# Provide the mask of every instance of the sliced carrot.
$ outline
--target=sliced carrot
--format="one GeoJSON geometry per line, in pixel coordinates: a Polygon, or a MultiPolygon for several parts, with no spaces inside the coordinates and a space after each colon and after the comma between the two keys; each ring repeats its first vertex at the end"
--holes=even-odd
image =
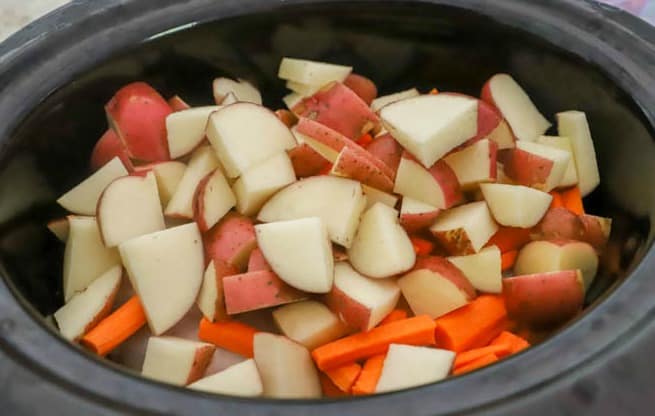
{"type": "Polygon", "coordinates": [[[356,363],[351,363],[328,370],[324,372],[334,385],[342,391],[348,393],[362,371],[362,367],[356,363]]]}
{"type": "Polygon", "coordinates": [[[342,391],[331,381],[329,377],[322,373],[320,373],[319,378],[321,385],[323,396],[330,398],[335,398],[344,397],[348,395],[348,394],[342,391]]]}
{"type": "MultiPolygon", "coordinates": [[[[525,339],[519,336],[508,331],[504,331],[490,343],[490,346],[497,345],[502,345],[509,344],[511,349],[510,355],[518,352],[531,346],[525,339]]],[[[502,355],[499,355],[499,359],[503,357],[502,355]]]]}
{"type": "Polygon", "coordinates": [[[141,328],[146,322],[146,315],[138,297],[135,295],[104,319],[81,339],[81,344],[95,352],[97,354],[103,356],[110,352],[141,328]]]}
{"type": "Polygon", "coordinates": [[[551,191],[550,194],[552,198],[551,204],[549,208],[551,209],[553,208],[564,207],[564,202],[562,196],[559,192],[555,191],[551,191]]]}
{"type": "Polygon", "coordinates": [[[198,338],[202,341],[208,342],[222,348],[239,354],[249,358],[254,357],[253,346],[254,336],[257,330],[250,326],[236,321],[212,322],[203,317],[200,322],[199,327],[198,338]]]}
{"type": "Polygon", "coordinates": [[[319,369],[323,371],[386,352],[390,344],[396,343],[420,346],[433,345],[435,341],[434,337],[435,323],[428,315],[422,315],[393,322],[382,326],[376,327],[366,332],[360,332],[323,345],[313,350],[312,355],[319,369]]]}
{"type": "Polygon", "coordinates": [[[366,361],[359,376],[356,381],[351,390],[353,395],[366,395],[375,393],[377,383],[381,375],[385,358],[386,358],[386,354],[380,354],[372,357],[367,360],[366,361]]]}
{"type": "Polygon", "coordinates": [[[437,88],[432,88],[434,89],[430,90],[429,94],[433,95],[437,95],[439,92],[437,88]]]}
{"type": "Polygon", "coordinates": [[[503,253],[501,256],[501,267],[502,271],[505,271],[511,269],[514,265],[518,254],[518,250],[513,250],[503,253]]]}
{"type": "Polygon", "coordinates": [[[356,143],[363,147],[365,147],[373,141],[373,136],[367,133],[363,135],[357,140],[356,139],[356,143]]]}
{"type": "Polygon", "coordinates": [[[420,256],[423,255],[429,255],[433,251],[434,247],[434,243],[422,238],[414,236],[411,236],[410,239],[414,248],[415,253],[420,256]]]}
{"type": "Polygon", "coordinates": [[[378,326],[383,325],[400,320],[408,318],[407,317],[407,311],[400,309],[395,309],[389,313],[378,325],[378,326]]]}
{"type": "Polygon", "coordinates": [[[436,327],[435,334],[437,346],[457,352],[461,352],[472,349],[485,346],[505,329],[507,314],[502,296],[482,295],[465,306],[436,319],[436,327]]]}
{"type": "Polygon", "coordinates": [[[472,371],[488,365],[498,361],[498,357],[494,354],[488,354],[481,357],[465,365],[458,367],[453,370],[453,375],[458,375],[472,371]]]}
{"type": "Polygon", "coordinates": [[[579,187],[576,186],[561,192],[562,199],[565,207],[570,211],[578,215],[582,215],[585,213],[584,210],[582,198],[579,187]]]}
{"type": "Polygon", "coordinates": [[[318,174],[319,175],[327,175],[331,172],[333,165],[332,163],[328,163],[318,174]]]}
{"type": "Polygon", "coordinates": [[[473,349],[457,354],[453,366],[455,368],[461,367],[489,354],[493,354],[499,357],[509,355],[511,352],[511,343],[498,343],[496,344],[473,349]]]}
{"type": "Polygon", "coordinates": [[[530,229],[526,228],[506,227],[501,227],[491,238],[487,244],[487,246],[496,245],[500,250],[502,254],[513,250],[517,250],[530,241],[530,229]]]}

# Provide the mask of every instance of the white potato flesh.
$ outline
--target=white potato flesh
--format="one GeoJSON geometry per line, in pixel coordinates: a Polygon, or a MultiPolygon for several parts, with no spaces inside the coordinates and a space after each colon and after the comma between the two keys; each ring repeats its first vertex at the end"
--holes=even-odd
{"type": "Polygon", "coordinates": [[[416,97],[420,95],[419,91],[415,88],[411,88],[406,90],[375,98],[371,103],[371,109],[376,112],[377,112],[383,107],[389,104],[406,99],[416,97]]]}
{"type": "Polygon", "coordinates": [[[312,300],[307,300],[282,306],[276,309],[272,312],[273,318],[281,332],[292,340],[297,342],[303,345],[310,350],[348,334],[348,327],[340,320],[336,314],[331,311],[322,303],[312,300]]]}
{"type": "Polygon", "coordinates": [[[558,130],[559,134],[569,138],[572,146],[578,178],[578,186],[583,197],[589,194],[597,187],[600,182],[600,177],[594,145],[585,112],[575,111],[562,112],[557,114],[558,130]]]}
{"type": "Polygon", "coordinates": [[[352,67],[314,61],[284,57],[281,62],[278,72],[278,77],[285,80],[305,84],[322,86],[333,81],[343,81],[352,71],[352,67]]]}
{"type": "Polygon", "coordinates": [[[189,389],[211,393],[247,397],[256,397],[262,395],[263,391],[263,386],[254,359],[249,359],[231,366],[224,370],[201,379],[187,386],[189,389]]]}
{"type": "Polygon", "coordinates": [[[494,218],[499,224],[511,227],[528,228],[534,226],[543,218],[551,203],[553,197],[549,193],[528,187],[519,185],[493,184],[481,184],[481,190],[485,200],[494,218]]]}
{"type": "Polygon", "coordinates": [[[502,293],[502,288],[501,253],[497,246],[490,246],[479,251],[478,253],[464,256],[453,256],[447,258],[449,261],[462,271],[462,272],[476,289],[482,292],[491,293],[502,293]]]}
{"type": "Polygon", "coordinates": [[[148,378],[163,382],[182,386],[187,384],[196,364],[197,353],[202,349],[213,351],[215,346],[207,343],[194,341],[181,338],[166,336],[161,337],[150,337],[148,340],[142,371],[142,375],[148,378]]]}
{"type": "Polygon", "coordinates": [[[171,113],[166,118],[167,139],[170,156],[173,160],[192,152],[204,139],[207,122],[210,114],[215,111],[221,108],[221,106],[205,106],[203,107],[196,107],[171,113]]]}
{"type": "Polygon", "coordinates": [[[391,344],[383,364],[383,369],[376,387],[376,393],[380,393],[405,389],[435,382],[446,378],[450,371],[455,358],[455,353],[449,350],[396,344],[391,344]]]}

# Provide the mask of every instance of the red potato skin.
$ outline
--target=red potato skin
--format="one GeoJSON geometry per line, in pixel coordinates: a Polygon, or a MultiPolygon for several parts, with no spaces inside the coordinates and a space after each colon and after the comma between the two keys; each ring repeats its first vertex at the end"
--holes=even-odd
{"type": "Polygon", "coordinates": [[[266,260],[262,252],[259,248],[255,248],[251,253],[249,259],[247,269],[248,273],[259,271],[272,271],[270,264],[266,260]]]}
{"type": "Polygon", "coordinates": [[[359,96],[349,88],[337,81],[326,86],[311,96],[298,103],[292,110],[297,115],[309,118],[336,131],[354,141],[380,124],[379,118],[359,96]]]}
{"type": "Polygon", "coordinates": [[[327,307],[332,311],[344,322],[351,328],[355,330],[364,331],[368,330],[368,325],[370,318],[370,314],[371,310],[348,295],[334,284],[331,290],[324,298],[327,307]]]}
{"type": "Polygon", "coordinates": [[[209,228],[204,215],[203,214],[205,210],[205,195],[207,191],[207,185],[215,171],[215,170],[205,176],[198,184],[193,201],[193,216],[194,220],[197,224],[201,232],[206,232],[209,228]]]}
{"type": "Polygon", "coordinates": [[[294,114],[290,111],[286,109],[279,109],[275,111],[275,115],[288,127],[291,128],[297,123],[298,119],[295,114],[294,114]]]}
{"type": "Polygon", "coordinates": [[[476,297],[476,293],[475,289],[470,282],[460,270],[446,259],[447,258],[436,256],[428,256],[424,257],[419,257],[412,271],[425,269],[429,270],[437,274],[450,281],[465,294],[468,300],[472,300],[476,297]]]}
{"type": "Polygon", "coordinates": [[[488,137],[499,125],[502,122],[503,118],[499,110],[494,106],[482,100],[464,94],[449,92],[440,93],[440,94],[460,96],[477,100],[478,104],[478,112],[477,123],[478,129],[476,135],[451,151],[451,153],[473,144],[478,141],[488,137]]]}
{"type": "Polygon", "coordinates": [[[189,104],[185,102],[182,98],[177,95],[176,95],[172,97],[167,101],[173,112],[183,111],[184,110],[192,108],[189,104]]]}
{"type": "Polygon", "coordinates": [[[235,267],[239,270],[244,270],[246,266],[251,252],[256,246],[256,239],[254,227],[252,220],[248,217],[239,214],[235,212],[230,212],[219,221],[220,222],[203,234],[203,241],[204,245],[206,262],[212,260],[217,261],[223,261],[235,267]]]}
{"type": "Polygon", "coordinates": [[[446,162],[442,160],[438,160],[429,170],[429,172],[440,186],[444,195],[445,207],[446,209],[454,206],[463,201],[463,194],[459,183],[457,177],[454,172],[446,162]]]}
{"type": "Polygon", "coordinates": [[[584,234],[585,230],[584,225],[580,218],[567,209],[562,207],[556,207],[548,210],[542,219],[532,230],[530,234],[533,240],[573,240],[584,241],[584,234]]]}
{"type": "Polygon", "coordinates": [[[334,164],[331,170],[331,174],[338,176],[345,176],[356,180],[362,183],[386,192],[392,192],[394,184],[393,180],[380,171],[369,159],[365,158],[352,147],[343,147],[337,160],[334,164]]]}
{"type": "MultiPolygon", "coordinates": [[[[102,308],[85,327],[80,337],[84,335],[96,326],[101,321],[112,312],[116,298],[121,287],[121,282],[128,279],[122,278],[113,290],[102,308]]],[[[78,342],[78,339],[73,340],[78,342]]]]}
{"type": "Polygon", "coordinates": [[[135,169],[130,159],[126,148],[124,144],[112,129],[108,129],[100,138],[95,145],[91,155],[90,162],[91,170],[96,171],[115,157],[119,157],[126,169],[131,172],[135,169]]]}
{"type": "Polygon", "coordinates": [[[330,163],[317,152],[305,143],[302,143],[287,152],[289,156],[295,173],[297,177],[302,178],[319,175],[330,163]]]}
{"type": "Polygon", "coordinates": [[[609,219],[586,214],[578,216],[583,226],[583,234],[582,239],[594,247],[599,252],[603,250],[607,244],[611,225],[604,227],[601,222],[609,222],[609,219]]]}
{"type": "Polygon", "coordinates": [[[224,294],[227,313],[231,315],[280,305],[306,299],[306,294],[286,284],[274,273],[270,271],[262,270],[261,271],[251,272],[224,277],[223,282],[224,294]]]}
{"type": "Polygon", "coordinates": [[[214,260],[215,275],[217,291],[217,296],[215,302],[215,313],[212,322],[219,321],[224,321],[229,319],[226,309],[224,297],[224,292],[223,279],[227,276],[238,274],[239,270],[235,267],[226,263],[226,262],[218,260],[214,260]]]}
{"type": "Polygon", "coordinates": [[[124,143],[131,158],[146,162],[164,161],[170,159],[168,148],[165,120],[172,111],[169,105],[155,89],[143,82],[136,82],[127,85],[120,89],[105,106],[105,110],[110,125],[124,143]]]}
{"type": "Polygon", "coordinates": [[[462,228],[436,232],[432,230],[432,234],[444,250],[451,256],[474,254],[475,251],[469,238],[466,231],[462,228]]]}
{"type": "Polygon", "coordinates": [[[373,81],[368,78],[358,74],[352,73],[344,80],[343,84],[349,88],[363,100],[366,104],[370,106],[371,102],[377,97],[378,93],[377,87],[373,81]]]}
{"type": "MultiPolygon", "coordinates": [[[[458,179],[451,167],[443,160],[439,160],[434,164],[428,170],[441,189],[444,197],[445,206],[444,210],[450,208],[462,202],[464,198],[458,179]]],[[[421,166],[423,165],[408,151],[404,151],[402,157],[413,161],[421,166]]]]}
{"type": "Polygon", "coordinates": [[[360,146],[352,140],[338,132],[316,121],[301,116],[296,128],[299,133],[304,134],[321,143],[339,152],[345,147],[353,148],[361,157],[367,159],[377,167],[386,176],[390,178],[395,176],[392,170],[383,162],[360,146]]]}
{"type": "Polygon", "coordinates": [[[392,171],[393,173],[392,179],[394,179],[403,153],[403,149],[395,139],[388,133],[374,139],[366,148],[366,150],[378,159],[385,163],[392,171]]]}
{"type": "Polygon", "coordinates": [[[187,385],[196,381],[203,377],[206,369],[211,361],[213,355],[215,351],[215,347],[209,345],[197,349],[189,375],[186,381],[187,385]]]}
{"type": "Polygon", "coordinates": [[[409,233],[414,233],[427,228],[431,226],[435,221],[441,211],[437,208],[436,210],[428,212],[411,214],[407,213],[400,213],[400,223],[403,228],[409,233]]]}
{"type": "Polygon", "coordinates": [[[543,185],[550,174],[553,165],[553,161],[517,148],[503,150],[498,153],[498,161],[503,164],[505,174],[511,179],[518,184],[528,186],[543,185]]]}
{"type": "Polygon", "coordinates": [[[503,279],[503,294],[508,314],[514,320],[539,327],[554,325],[574,317],[582,309],[584,298],[584,287],[582,278],[578,271],[574,270],[516,276],[503,279]]]}

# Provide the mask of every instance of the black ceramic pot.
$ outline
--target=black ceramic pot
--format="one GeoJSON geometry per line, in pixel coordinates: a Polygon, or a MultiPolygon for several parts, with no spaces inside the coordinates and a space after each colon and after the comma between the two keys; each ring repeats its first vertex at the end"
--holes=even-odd
{"type": "Polygon", "coordinates": [[[76,1],[29,26],[0,45],[0,344],[7,360],[17,361],[75,397],[83,397],[98,409],[113,409],[120,412],[210,415],[302,415],[573,414],[650,414],[655,395],[652,351],[655,346],[655,255],[650,249],[652,238],[651,219],[655,213],[655,148],[651,131],[655,120],[655,31],[635,17],[591,2],[575,0],[431,0],[419,1],[203,0],[76,1]],[[511,72],[529,92],[545,115],[574,108],[588,112],[601,169],[602,185],[590,198],[588,211],[615,218],[610,255],[586,300],[590,306],[581,317],[538,346],[484,370],[433,385],[375,397],[334,401],[292,401],[246,400],[197,393],[145,380],[63,341],[42,320],[62,304],[60,280],[63,247],[45,230],[44,222],[60,213],[53,200],[88,173],[87,161],[93,144],[106,127],[102,106],[119,86],[133,80],[147,80],[166,95],[177,93],[195,105],[211,102],[210,81],[220,74],[250,78],[260,86],[268,106],[280,106],[284,85],[275,78],[277,64],[284,55],[347,63],[377,81],[383,94],[411,86],[461,91],[477,95],[485,79],[499,71],[511,72]]]}

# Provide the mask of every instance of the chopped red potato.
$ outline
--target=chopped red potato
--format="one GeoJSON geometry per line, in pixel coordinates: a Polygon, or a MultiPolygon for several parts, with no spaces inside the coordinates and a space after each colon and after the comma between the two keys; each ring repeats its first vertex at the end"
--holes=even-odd
{"type": "Polygon", "coordinates": [[[110,124],[90,155],[91,175],[57,201],[69,214],[53,218],[46,226],[66,245],[63,272],[66,303],[54,314],[62,336],[104,357],[138,332],[148,344],[141,359],[143,376],[201,391],[252,397],[291,398],[340,397],[380,393],[422,385],[483,368],[529,347],[530,333],[543,333],[579,315],[586,292],[598,272],[599,258],[611,232],[611,219],[589,214],[582,199],[600,183],[588,119],[579,111],[557,113],[558,136],[544,136],[550,124],[520,85],[509,74],[496,74],[485,84],[480,99],[453,92],[407,90],[380,96],[374,81],[352,72],[352,67],[284,57],[278,74],[292,93],[284,98],[290,109],[270,110],[262,105],[262,95],[252,82],[219,77],[211,84],[215,103],[193,108],[176,95],[167,102],[153,87],[141,81],[121,88],[105,107],[110,124]],[[116,295],[120,286],[130,288],[128,298],[116,295]],[[176,330],[182,319],[191,331],[176,330]]]}

